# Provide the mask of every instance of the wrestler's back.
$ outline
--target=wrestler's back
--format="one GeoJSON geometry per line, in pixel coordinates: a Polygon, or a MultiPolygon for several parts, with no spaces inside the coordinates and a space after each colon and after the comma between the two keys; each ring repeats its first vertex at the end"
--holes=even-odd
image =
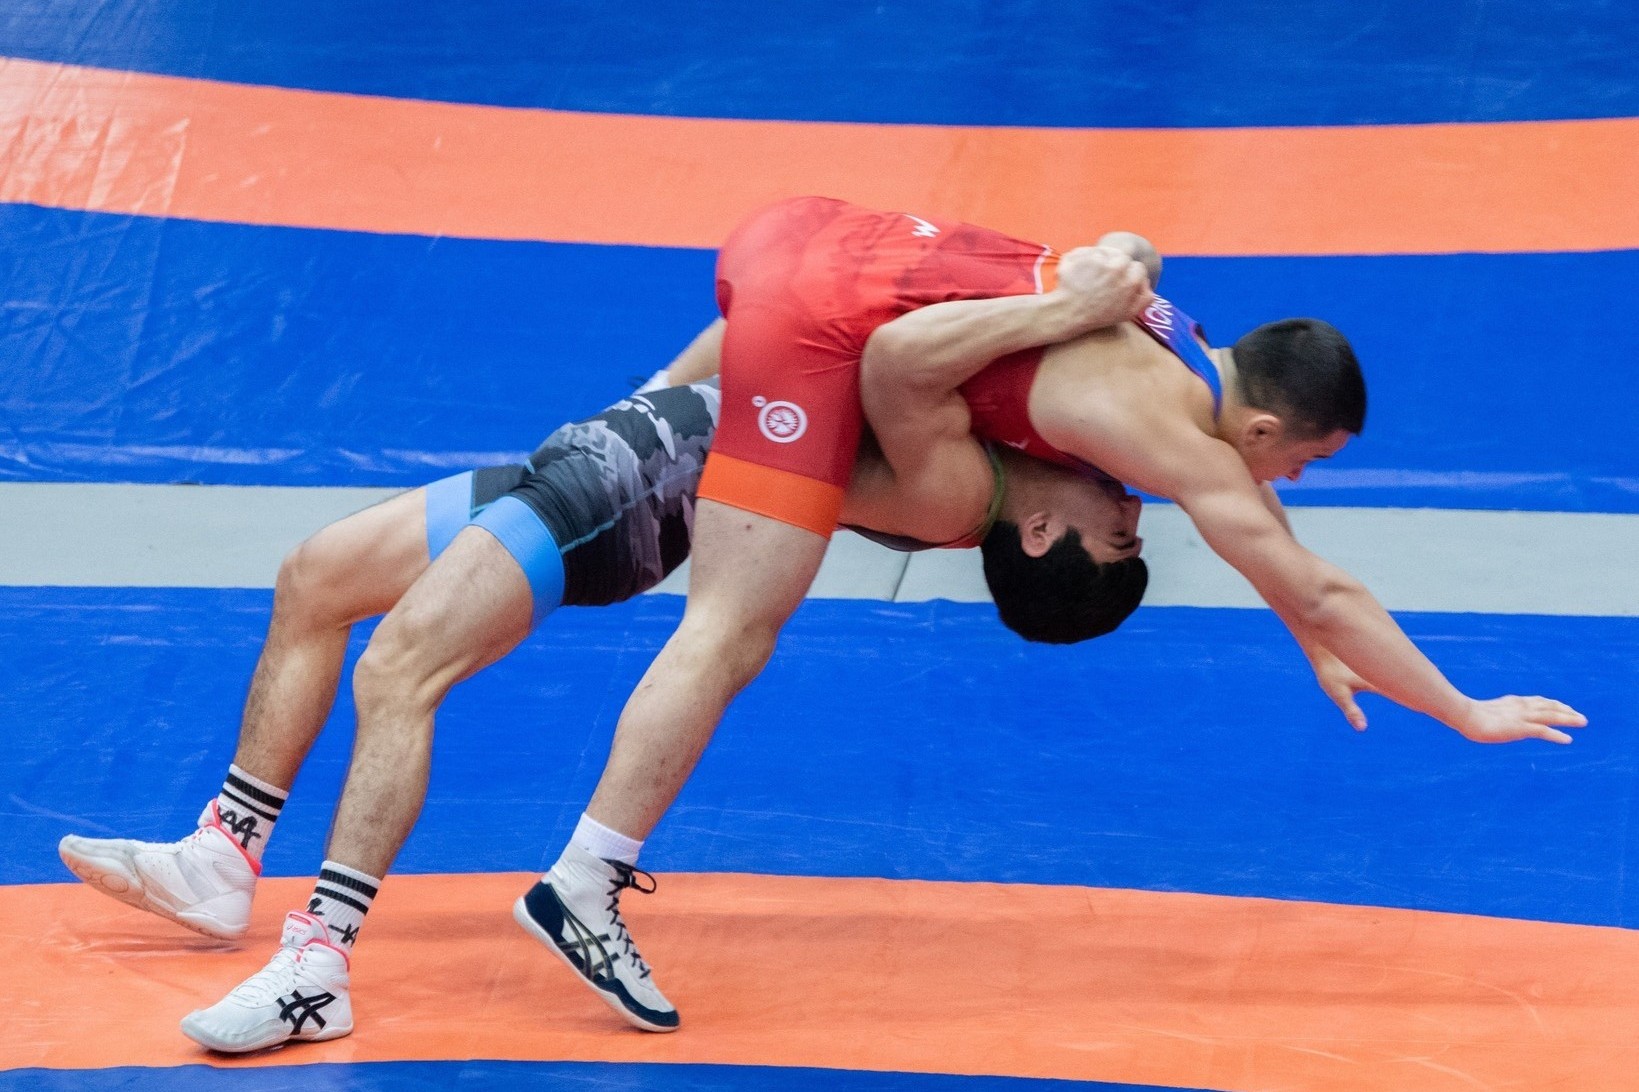
{"type": "Polygon", "coordinates": [[[1075,402],[1090,398],[1139,395],[1147,400],[1176,400],[1209,424],[1213,410],[1212,390],[1176,354],[1134,323],[1121,323],[1045,349],[1028,397],[1028,416],[1039,427],[1072,408],[1075,402]]]}

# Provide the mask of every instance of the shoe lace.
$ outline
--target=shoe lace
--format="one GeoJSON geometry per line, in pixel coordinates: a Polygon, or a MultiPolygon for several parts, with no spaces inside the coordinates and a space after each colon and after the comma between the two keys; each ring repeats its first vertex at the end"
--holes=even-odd
{"type": "Polygon", "coordinates": [[[606,910],[611,914],[615,934],[612,939],[620,943],[625,953],[642,978],[650,978],[651,970],[637,950],[619,909],[619,898],[622,890],[633,889],[643,894],[654,893],[658,885],[652,874],[623,862],[608,861],[615,873],[610,882],[606,910]]]}
{"type": "Polygon", "coordinates": [[[211,827],[199,827],[175,843],[179,850],[191,851],[202,846],[206,832],[211,827]]]}
{"type": "Polygon", "coordinates": [[[283,944],[262,970],[253,975],[231,991],[229,997],[240,1001],[248,1006],[257,1007],[272,1003],[289,988],[291,977],[299,961],[300,951],[295,945],[283,944]]]}

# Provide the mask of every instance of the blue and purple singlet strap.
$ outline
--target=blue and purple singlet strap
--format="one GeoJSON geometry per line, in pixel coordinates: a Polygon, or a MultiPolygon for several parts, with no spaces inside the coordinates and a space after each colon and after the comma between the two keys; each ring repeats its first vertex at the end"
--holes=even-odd
{"type": "Polygon", "coordinates": [[[1215,418],[1220,414],[1222,407],[1222,384],[1217,368],[1197,339],[1201,334],[1201,326],[1166,299],[1157,296],[1152,304],[1133,320],[1142,328],[1179,358],[1187,367],[1204,381],[1212,392],[1215,418]]]}

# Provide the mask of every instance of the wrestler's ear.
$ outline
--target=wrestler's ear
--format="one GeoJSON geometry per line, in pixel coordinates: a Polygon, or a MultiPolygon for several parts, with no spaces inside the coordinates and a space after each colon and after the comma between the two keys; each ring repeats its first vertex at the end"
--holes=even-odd
{"type": "Polygon", "coordinates": [[[1043,510],[1029,514],[1019,521],[1020,546],[1025,554],[1032,558],[1041,558],[1051,548],[1058,536],[1059,526],[1048,511],[1043,510]]]}
{"type": "Polygon", "coordinates": [[[1262,411],[1255,411],[1248,416],[1241,426],[1242,450],[1256,450],[1277,444],[1284,438],[1286,431],[1284,421],[1277,415],[1262,411]]]}

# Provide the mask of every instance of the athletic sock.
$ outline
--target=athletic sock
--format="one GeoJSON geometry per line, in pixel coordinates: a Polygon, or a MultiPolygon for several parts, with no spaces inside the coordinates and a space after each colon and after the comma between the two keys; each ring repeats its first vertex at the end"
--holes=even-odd
{"type": "Polygon", "coordinates": [[[601,859],[635,865],[643,843],[605,826],[583,813],[570,839],[571,843],[601,859]]]}
{"type": "Polygon", "coordinates": [[[262,860],[264,851],[289,792],[254,777],[236,765],[231,766],[216,801],[218,817],[224,829],[238,840],[247,855],[257,862],[262,860]]]}
{"type": "Polygon", "coordinates": [[[325,923],[332,943],[351,950],[367,913],[378,891],[381,880],[327,859],[322,865],[314,891],[306,911],[325,923]]]}

